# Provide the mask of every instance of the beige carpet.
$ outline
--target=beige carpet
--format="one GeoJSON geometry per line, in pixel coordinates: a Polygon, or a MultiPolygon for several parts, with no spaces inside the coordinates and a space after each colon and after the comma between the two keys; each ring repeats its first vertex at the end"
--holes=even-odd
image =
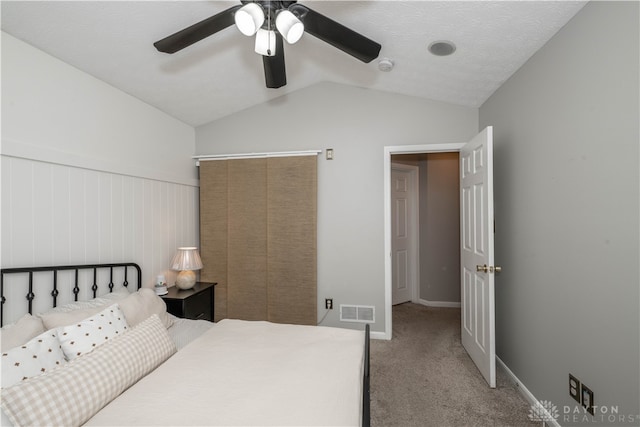
{"type": "Polygon", "coordinates": [[[502,371],[498,368],[497,387],[491,390],[462,346],[460,340],[460,309],[450,308],[433,308],[410,303],[393,306],[393,337],[391,341],[371,340],[371,423],[372,427],[405,426],[514,426],[542,425],[528,419],[530,406],[502,371]]]}

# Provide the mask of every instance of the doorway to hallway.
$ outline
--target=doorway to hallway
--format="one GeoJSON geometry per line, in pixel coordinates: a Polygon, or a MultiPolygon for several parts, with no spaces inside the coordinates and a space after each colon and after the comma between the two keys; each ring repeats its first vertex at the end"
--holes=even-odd
{"type": "Polygon", "coordinates": [[[440,153],[453,152],[459,153],[460,192],[460,272],[461,294],[461,332],[463,345],[491,388],[495,387],[495,280],[494,275],[500,268],[495,266],[494,240],[493,183],[493,128],[488,126],[466,143],[398,146],[389,146],[384,149],[384,208],[385,286],[385,338],[392,339],[392,304],[391,197],[391,159],[394,154],[440,153]]]}
{"type": "Polygon", "coordinates": [[[419,153],[391,155],[391,199],[392,293],[392,305],[410,301],[427,306],[448,307],[460,307],[460,237],[459,152],[444,152],[440,153],[419,153]]]}

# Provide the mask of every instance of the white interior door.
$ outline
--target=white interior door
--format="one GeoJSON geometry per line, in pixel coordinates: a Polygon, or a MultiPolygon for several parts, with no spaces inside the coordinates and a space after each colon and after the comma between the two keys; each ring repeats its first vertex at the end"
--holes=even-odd
{"type": "Polygon", "coordinates": [[[495,388],[495,321],[494,298],[494,246],[493,175],[493,146],[492,127],[487,127],[460,150],[461,203],[461,324],[462,344],[490,386],[495,388]]]}
{"type": "Polygon", "coordinates": [[[415,182],[417,177],[417,167],[398,164],[394,164],[391,171],[392,247],[392,305],[412,301],[414,290],[417,286],[417,240],[418,236],[417,223],[417,190],[415,182]]]}

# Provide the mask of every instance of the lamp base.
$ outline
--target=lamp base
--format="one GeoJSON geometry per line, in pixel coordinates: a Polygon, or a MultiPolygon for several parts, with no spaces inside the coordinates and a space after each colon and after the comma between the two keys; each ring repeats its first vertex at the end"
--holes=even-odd
{"type": "Polygon", "coordinates": [[[177,276],[175,284],[180,289],[184,290],[191,289],[195,285],[196,279],[196,275],[194,271],[188,270],[184,270],[179,272],[177,276]]]}

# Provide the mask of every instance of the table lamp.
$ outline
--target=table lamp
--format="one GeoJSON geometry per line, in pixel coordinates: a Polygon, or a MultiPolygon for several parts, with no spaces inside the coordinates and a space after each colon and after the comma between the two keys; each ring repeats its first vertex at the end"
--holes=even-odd
{"type": "Polygon", "coordinates": [[[179,272],[176,279],[176,286],[180,289],[190,289],[195,285],[196,279],[196,273],[192,270],[200,270],[203,266],[202,262],[196,247],[179,247],[173,259],[171,269],[180,271],[179,272]]]}

